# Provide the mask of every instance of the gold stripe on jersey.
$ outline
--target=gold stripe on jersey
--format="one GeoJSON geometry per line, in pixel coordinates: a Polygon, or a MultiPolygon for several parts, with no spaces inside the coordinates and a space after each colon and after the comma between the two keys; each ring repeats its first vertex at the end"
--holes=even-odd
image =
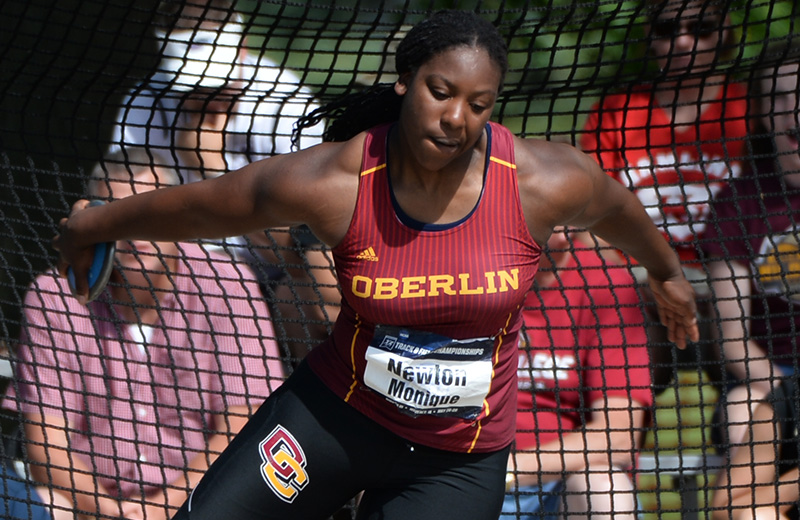
{"type": "MultiPolygon", "coordinates": [[[[508,314],[505,324],[495,346],[495,352],[493,358],[491,384],[494,384],[495,378],[495,368],[499,360],[499,356],[503,340],[508,332],[508,326],[514,314],[513,312],[508,314]]],[[[483,403],[484,412],[481,417],[481,418],[476,421],[476,433],[470,446],[467,451],[468,453],[472,452],[480,436],[482,428],[482,420],[489,417],[491,413],[489,406],[488,399],[484,399],[484,405],[483,403]]]]}
{"type": "Polygon", "coordinates": [[[490,156],[489,160],[496,163],[514,170],[518,167],[514,164],[508,162],[493,156],[490,156]]]}
{"type": "Polygon", "coordinates": [[[387,165],[388,164],[384,163],[379,165],[361,172],[360,176],[365,176],[386,168],[387,165]]]}
{"type": "Polygon", "coordinates": [[[351,384],[347,394],[344,399],[344,402],[348,402],[353,393],[358,386],[357,369],[355,354],[358,336],[361,331],[361,321],[360,316],[356,313],[355,319],[356,321],[355,328],[351,342],[350,352],[352,375],[352,384],[351,384]]]}

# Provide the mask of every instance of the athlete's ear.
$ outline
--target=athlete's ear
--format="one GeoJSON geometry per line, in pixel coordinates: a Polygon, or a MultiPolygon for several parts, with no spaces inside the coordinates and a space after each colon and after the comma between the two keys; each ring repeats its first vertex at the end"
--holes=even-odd
{"type": "Polygon", "coordinates": [[[394,85],[394,89],[397,94],[401,96],[405,95],[408,90],[408,84],[411,80],[411,73],[403,73],[399,78],[394,85]]]}

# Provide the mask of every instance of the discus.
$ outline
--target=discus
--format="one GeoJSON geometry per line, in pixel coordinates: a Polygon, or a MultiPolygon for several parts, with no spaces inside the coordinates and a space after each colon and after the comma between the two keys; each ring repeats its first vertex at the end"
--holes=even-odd
{"type": "MultiPolygon", "coordinates": [[[[114,242],[97,243],[94,248],[94,253],[92,263],[88,272],[88,280],[89,290],[87,303],[95,299],[104,289],[109,279],[113,269],[116,247],[114,242]]],[[[76,291],[75,276],[71,265],[67,271],[68,279],[71,291],[74,295],[76,291]]],[[[98,206],[105,203],[99,200],[91,201],[88,206],[98,206]]]]}

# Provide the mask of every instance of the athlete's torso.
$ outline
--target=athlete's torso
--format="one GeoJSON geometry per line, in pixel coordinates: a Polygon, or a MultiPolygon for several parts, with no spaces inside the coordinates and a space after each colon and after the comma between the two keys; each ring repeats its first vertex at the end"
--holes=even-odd
{"type": "Polygon", "coordinates": [[[353,219],[343,242],[332,250],[343,295],[343,305],[331,339],[309,354],[310,366],[325,383],[355,408],[409,441],[452,451],[492,451],[508,445],[514,436],[516,350],[522,304],[533,280],[541,250],[529,234],[520,204],[511,133],[498,124],[487,125],[487,159],[483,192],[473,211],[460,221],[445,225],[429,225],[411,220],[398,206],[392,196],[386,157],[388,125],[372,129],[366,138],[358,198],[353,219]],[[487,338],[483,343],[469,341],[445,345],[430,358],[419,358],[419,338],[417,332],[460,340],[487,338]],[[370,346],[378,324],[381,340],[370,346]],[[485,346],[488,357],[476,354],[485,346]]]}

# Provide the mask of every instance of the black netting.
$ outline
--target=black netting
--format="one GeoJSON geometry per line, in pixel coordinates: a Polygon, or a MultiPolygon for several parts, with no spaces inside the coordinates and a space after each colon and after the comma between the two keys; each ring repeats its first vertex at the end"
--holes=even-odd
{"type": "MultiPolygon", "coordinates": [[[[778,378],[797,372],[800,189],[798,8],[793,0],[621,1],[433,1],[196,1],[182,19],[179,1],[86,0],[11,0],[0,3],[0,132],[0,374],[7,393],[0,415],[0,458],[5,469],[0,490],[0,517],[42,519],[32,482],[45,502],[55,502],[54,516],[165,518],[179,506],[219,446],[206,447],[209,438],[229,436],[331,330],[341,305],[331,251],[306,227],[271,229],[225,240],[172,244],[122,244],[108,290],[89,306],[79,305],[54,269],[58,257],[50,242],[73,203],[84,197],[104,200],[223,174],[265,157],[318,144],[329,121],[323,118],[293,137],[297,120],[330,102],[396,81],[394,53],[409,29],[443,7],[474,11],[497,26],[508,46],[509,69],[492,118],[519,136],[565,142],[581,148],[636,194],[678,252],[697,293],[699,341],[680,351],[665,335],[643,272],[630,258],[583,230],[554,238],[528,301],[519,359],[519,432],[509,465],[507,501],[515,511],[502,518],[525,518],[534,501],[572,512],[587,506],[596,514],[611,508],[618,518],[733,518],[754,506],[797,516],[797,388],[791,375],[781,387],[778,378]]],[[[354,518],[360,496],[353,494],[334,518],[354,518]]],[[[391,106],[370,112],[377,123],[391,106]]]]}

